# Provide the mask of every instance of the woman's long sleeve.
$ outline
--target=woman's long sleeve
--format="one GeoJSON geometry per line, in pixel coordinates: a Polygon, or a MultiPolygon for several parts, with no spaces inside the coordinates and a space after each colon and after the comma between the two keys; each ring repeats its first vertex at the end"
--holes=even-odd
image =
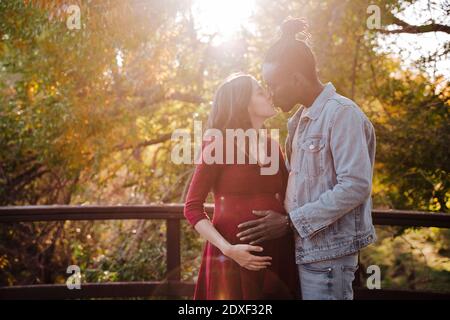
{"type": "Polygon", "coordinates": [[[205,164],[203,160],[201,164],[196,165],[192,180],[189,187],[184,209],[184,215],[189,223],[195,228],[196,223],[203,219],[210,219],[204,209],[204,204],[209,193],[213,188],[219,173],[219,164],[205,164]]]}

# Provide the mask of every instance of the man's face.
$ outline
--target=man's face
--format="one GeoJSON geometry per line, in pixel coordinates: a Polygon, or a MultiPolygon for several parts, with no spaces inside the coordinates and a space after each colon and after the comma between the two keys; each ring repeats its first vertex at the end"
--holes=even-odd
{"type": "Polygon", "coordinates": [[[263,76],[264,80],[267,85],[270,92],[272,96],[273,102],[275,106],[281,108],[284,112],[288,112],[292,110],[299,101],[299,96],[301,93],[298,84],[297,84],[293,75],[286,72],[281,72],[280,68],[273,64],[265,63],[263,66],[263,76]]]}

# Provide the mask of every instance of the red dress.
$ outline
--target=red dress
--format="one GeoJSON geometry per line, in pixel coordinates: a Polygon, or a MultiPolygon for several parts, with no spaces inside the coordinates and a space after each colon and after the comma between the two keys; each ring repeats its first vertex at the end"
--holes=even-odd
{"type": "MultiPolygon", "coordinates": [[[[186,200],[184,214],[188,221],[193,227],[199,221],[208,217],[204,210],[204,203],[208,194],[212,190],[214,194],[214,212],[212,223],[225,239],[232,244],[244,243],[235,236],[239,231],[237,226],[243,222],[260,218],[253,214],[251,210],[272,210],[286,214],[283,204],[288,176],[280,146],[276,145],[279,153],[279,169],[275,175],[261,175],[259,164],[229,164],[200,164],[196,167],[186,200]]],[[[290,233],[280,238],[259,243],[264,249],[261,253],[252,252],[252,254],[272,257],[271,266],[260,271],[251,271],[242,267],[231,259],[223,255],[221,251],[207,241],[204,251],[195,291],[194,299],[209,300],[233,299],[238,300],[277,299],[297,299],[299,295],[299,286],[297,270],[295,262],[294,236],[290,233]]]]}

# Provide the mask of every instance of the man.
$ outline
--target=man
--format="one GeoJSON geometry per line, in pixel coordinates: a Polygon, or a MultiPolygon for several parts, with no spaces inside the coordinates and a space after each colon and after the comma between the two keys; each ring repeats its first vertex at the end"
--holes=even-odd
{"type": "MultiPolygon", "coordinates": [[[[352,281],[358,266],[359,250],[377,240],[371,217],[371,190],[375,151],[375,134],[373,125],[354,102],[336,93],[335,87],[330,83],[323,85],[317,74],[315,57],[306,42],[296,39],[296,34],[305,30],[306,24],[301,19],[288,19],[282,26],[283,36],[269,49],[263,65],[263,76],[272,94],[275,105],[287,113],[298,104],[303,105],[288,122],[288,137],[286,143],[286,161],[290,172],[285,201],[285,207],[288,213],[288,224],[293,227],[296,241],[296,256],[303,299],[353,299],[352,281]]],[[[272,211],[259,211],[254,214],[263,217],[240,225],[240,238],[253,244],[277,237],[289,229],[281,222],[287,217],[272,211]]]]}

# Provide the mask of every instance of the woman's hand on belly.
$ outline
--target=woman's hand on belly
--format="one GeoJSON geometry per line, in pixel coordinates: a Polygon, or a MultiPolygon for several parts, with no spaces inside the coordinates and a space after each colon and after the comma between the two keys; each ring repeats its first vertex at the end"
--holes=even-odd
{"type": "Polygon", "coordinates": [[[288,216],[272,210],[265,210],[261,211],[253,210],[253,214],[262,218],[238,224],[238,227],[240,231],[236,236],[242,241],[248,242],[252,245],[260,243],[267,240],[277,239],[285,235],[290,231],[288,216]]]}
{"type": "Polygon", "coordinates": [[[259,271],[266,268],[271,265],[270,261],[273,259],[269,256],[257,256],[250,253],[251,251],[258,252],[262,252],[263,248],[258,246],[254,246],[245,244],[237,244],[235,245],[231,245],[224,250],[223,253],[230,258],[239,264],[240,266],[252,271],[259,271]]]}

